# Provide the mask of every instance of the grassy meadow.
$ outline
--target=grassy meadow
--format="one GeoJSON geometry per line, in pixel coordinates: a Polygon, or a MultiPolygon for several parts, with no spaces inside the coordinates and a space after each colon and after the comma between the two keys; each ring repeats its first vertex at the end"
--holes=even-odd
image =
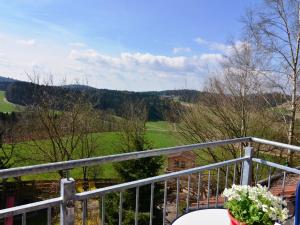
{"type": "MultiPolygon", "coordinates": [[[[153,148],[162,148],[185,144],[183,139],[178,132],[177,125],[164,121],[158,121],[156,122],[147,122],[146,127],[146,136],[148,140],[152,145],[153,148]]],[[[93,134],[97,141],[96,145],[98,145],[94,156],[100,156],[111,155],[121,153],[120,147],[119,136],[118,132],[103,132],[93,134]]],[[[13,160],[14,162],[13,167],[25,166],[37,164],[37,162],[33,160],[23,160],[22,158],[29,155],[29,156],[36,152],[36,148],[29,142],[18,143],[15,151],[16,155],[13,160]]],[[[118,176],[113,165],[108,163],[100,166],[91,167],[89,174],[90,177],[101,178],[118,178],[118,176]]],[[[21,177],[24,180],[47,180],[58,179],[59,177],[58,172],[52,172],[54,173],[41,174],[21,177]]],[[[217,147],[214,150],[217,155],[222,158],[223,157],[227,158],[230,155],[222,148],[217,147]]],[[[76,168],[71,171],[71,176],[75,178],[82,178],[82,168],[76,168]]],[[[278,157],[267,155],[259,155],[264,159],[276,162],[278,157]]],[[[200,165],[207,164],[207,161],[198,158],[196,162],[200,165]]],[[[50,147],[50,140],[41,140],[40,143],[50,147]]],[[[199,154],[203,154],[203,152],[195,151],[199,154]]],[[[284,160],[282,159],[278,161],[284,160]]]]}
{"type": "Polygon", "coordinates": [[[11,112],[16,111],[16,105],[11,103],[6,100],[5,95],[5,91],[0,91],[0,112],[11,112]]]}
{"type": "MultiPolygon", "coordinates": [[[[183,144],[183,141],[175,130],[176,128],[171,124],[162,120],[157,122],[148,122],[146,126],[147,128],[146,136],[154,148],[160,148],[174,146],[183,144]]],[[[97,141],[97,149],[94,156],[100,156],[116,154],[121,153],[120,148],[119,137],[117,132],[105,132],[101,133],[94,133],[97,141]]],[[[16,152],[16,157],[14,160],[14,167],[32,165],[37,163],[33,160],[16,160],[18,159],[22,159],[22,156],[32,155],[33,152],[36,151],[35,147],[28,142],[24,142],[17,145],[15,152],[16,152]]],[[[91,169],[91,173],[97,174],[97,178],[117,178],[117,175],[112,164],[106,164],[104,165],[98,166],[91,169]]],[[[22,178],[28,180],[37,179],[35,180],[44,179],[57,179],[59,175],[55,172],[53,173],[36,175],[28,176],[22,178]]],[[[76,168],[71,171],[71,177],[78,178],[82,177],[81,168],[76,168]]],[[[50,145],[50,141],[46,140],[39,141],[44,145],[50,145]]]]}

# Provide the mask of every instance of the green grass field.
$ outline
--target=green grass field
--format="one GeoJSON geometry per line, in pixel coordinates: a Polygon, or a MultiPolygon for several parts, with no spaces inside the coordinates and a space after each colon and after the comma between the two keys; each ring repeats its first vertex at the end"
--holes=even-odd
{"type": "Polygon", "coordinates": [[[8,102],[7,101],[5,97],[5,91],[0,91],[0,112],[11,112],[16,111],[16,105],[13,104],[8,102]]]}
{"type": "MultiPolygon", "coordinates": [[[[158,148],[169,147],[183,144],[183,140],[179,137],[178,133],[174,131],[173,125],[163,121],[157,122],[151,122],[147,123],[147,128],[146,137],[151,144],[153,148],[158,148]]],[[[101,133],[96,133],[94,134],[97,140],[97,148],[95,156],[100,156],[116,154],[121,153],[120,148],[119,136],[117,132],[105,132],[101,133]]],[[[22,158],[22,156],[32,155],[36,149],[29,142],[25,142],[17,145],[17,147],[15,151],[20,157],[17,156],[13,167],[32,165],[37,163],[33,160],[16,160],[22,158]]],[[[112,164],[107,164],[93,168],[97,174],[97,178],[116,178],[117,175],[112,164]]],[[[23,179],[29,180],[36,179],[57,179],[59,174],[55,173],[36,175],[23,177],[23,179]]],[[[72,177],[77,178],[82,177],[81,168],[72,169],[71,173],[72,177]]],[[[49,140],[44,140],[40,142],[46,145],[50,145],[49,140]]]]}
{"type": "MultiPolygon", "coordinates": [[[[153,148],[161,148],[174,146],[186,144],[183,139],[177,131],[176,133],[176,128],[173,124],[163,121],[159,121],[157,122],[148,122],[146,125],[147,130],[146,135],[147,139],[151,143],[153,148]]],[[[96,138],[97,142],[97,149],[94,156],[100,156],[111,155],[121,153],[120,147],[119,136],[118,132],[105,132],[101,133],[97,133],[93,134],[96,138]]],[[[14,167],[25,166],[30,165],[37,164],[37,162],[33,160],[19,160],[24,156],[31,155],[37,150],[28,142],[18,144],[15,153],[21,157],[16,156],[15,159],[14,167]]],[[[104,165],[93,167],[91,171],[90,176],[92,178],[95,173],[97,178],[117,178],[117,174],[114,168],[114,164],[104,164],[104,165]]],[[[28,176],[22,177],[22,179],[27,180],[33,180],[58,179],[59,177],[57,172],[52,173],[28,176]]],[[[81,168],[76,168],[71,171],[71,176],[75,178],[82,178],[82,173],[81,168]]],[[[217,155],[221,156],[227,153],[221,148],[214,148],[217,155]]],[[[207,161],[203,161],[199,159],[197,161],[198,165],[203,165],[207,164],[207,161]]],[[[271,156],[267,155],[263,158],[273,161],[277,161],[271,156]]],[[[46,145],[50,145],[50,142],[47,140],[39,141],[46,145]]],[[[209,157],[204,152],[196,151],[203,156],[209,157]]]]}
{"type": "Polygon", "coordinates": [[[156,122],[148,122],[146,125],[147,130],[152,131],[161,131],[176,132],[177,128],[176,124],[170,123],[166,121],[158,121],[156,122]]]}

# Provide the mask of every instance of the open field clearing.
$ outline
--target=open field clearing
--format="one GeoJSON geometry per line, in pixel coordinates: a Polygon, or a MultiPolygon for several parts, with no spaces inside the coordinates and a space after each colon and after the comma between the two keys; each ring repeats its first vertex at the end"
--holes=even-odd
{"type": "Polygon", "coordinates": [[[11,112],[16,111],[16,105],[11,103],[7,101],[5,95],[5,91],[0,91],[0,112],[11,112]]]}
{"type": "MultiPolygon", "coordinates": [[[[153,146],[153,148],[160,148],[174,146],[183,144],[183,140],[179,137],[177,132],[174,132],[173,125],[166,122],[150,122],[147,124],[147,128],[150,127],[146,132],[146,136],[149,141],[153,146]]],[[[92,134],[96,136],[97,144],[96,142],[97,148],[94,156],[100,156],[116,154],[121,153],[121,149],[118,132],[105,132],[99,133],[92,134]]],[[[17,145],[15,151],[16,155],[13,166],[21,166],[32,165],[37,163],[34,156],[34,152],[37,152],[36,147],[32,143],[28,142],[24,142],[17,145]]],[[[113,164],[104,164],[106,165],[99,166],[92,169],[90,176],[94,176],[93,173],[98,178],[116,178],[117,176],[113,164]]],[[[55,179],[59,177],[57,173],[52,173],[50,174],[44,174],[24,177],[22,178],[28,180],[35,179],[55,179]]],[[[72,169],[71,174],[74,178],[78,178],[82,177],[81,168],[77,168],[73,170],[72,169]]],[[[40,143],[50,147],[50,141],[46,140],[41,140],[40,143]]]]}

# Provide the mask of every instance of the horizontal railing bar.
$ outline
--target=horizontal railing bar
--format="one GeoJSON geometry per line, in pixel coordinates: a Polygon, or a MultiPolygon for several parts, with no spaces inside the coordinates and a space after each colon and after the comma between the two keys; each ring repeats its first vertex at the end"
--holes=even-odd
{"type": "Polygon", "coordinates": [[[292,167],[285,166],[275,163],[261,159],[257,158],[252,158],[253,161],[261,164],[276,168],[289,172],[293,173],[298,174],[300,175],[300,170],[295,168],[290,168],[292,167]]]}
{"type": "Polygon", "coordinates": [[[189,145],[179,146],[166,148],[156,149],[144,151],[126,153],[113,155],[88,158],[58,162],[21,167],[12,168],[8,169],[0,170],[0,178],[4,178],[15,177],[32,174],[37,174],[49,172],[53,171],[66,170],[71,169],[77,167],[89,166],[106,163],[126,161],[127,160],[137,159],[163,155],[176,153],[198,149],[225,145],[251,141],[251,137],[246,137],[242,138],[239,138],[224,140],[193,144],[189,145]]]}
{"type": "Polygon", "coordinates": [[[300,147],[293,145],[283,143],[272,141],[271,141],[264,139],[253,137],[252,136],[251,140],[256,143],[264,144],[273,146],[277,147],[291,150],[300,152],[300,147]]]}
{"type": "Polygon", "coordinates": [[[98,189],[75,194],[75,200],[83,200],[87,198],[90,198],[112,192],[117,192],[128,189],[149,184],[163,181],[179,177],[185,175],[196,173],[201,171],[215,169],[223,166],[232,164],[244,161],[249,159],[249,157],[241,157],[243,158],[239,158],[225,161],[207,165],[190,169],[180,171],[153,177],[125,183],[115,185],[98,189]]]}
{"type": "Polygon", "coordinates": [[[13,216],[21,214],[39,210],[48,208],[49,207],[57,206],[61,204],[62,202],[62,198],[60,197],[56,198],[55,198],[37,202],[27,204],[13,207],[0,210],[0,218],[4,218],[6,217],[13,216]]]}

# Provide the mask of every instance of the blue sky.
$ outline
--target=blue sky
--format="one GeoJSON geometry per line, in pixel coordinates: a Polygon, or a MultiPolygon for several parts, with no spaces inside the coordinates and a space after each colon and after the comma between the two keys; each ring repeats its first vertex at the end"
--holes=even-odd
{"type": "Polygon", "coordinates": [[[24,80],[28,79],[28,75],[37,74],[45,78],[52,74],[56,83],[65,80],[69,83],[79,82],[102,88],[142,91],[149,90],[177,89],[182,88],[201,89],[207,76],[218,69],[218,61],[222,59],[222,54],[226,52],[228,39],[234,37],[238,40],[242,25],[239,20],[244,13],[246,8],[253,5],[255,1],[237,0],[134,0],[38,0],[1,0],[0,5],[0,74],[24,80]]]}

